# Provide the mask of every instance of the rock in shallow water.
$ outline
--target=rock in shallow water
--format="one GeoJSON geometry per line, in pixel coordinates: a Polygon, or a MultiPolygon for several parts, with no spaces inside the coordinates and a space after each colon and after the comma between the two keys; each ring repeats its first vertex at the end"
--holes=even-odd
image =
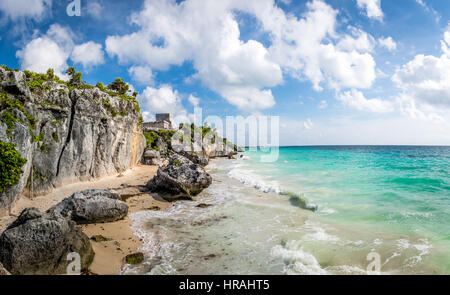
{"type": "Polygon", "coordinates": [[[144,254],[140,252],[137,252],[139,253],[130,254],[125,257],[125,261],[129,264],[135,265],[138,264],[142,263],[144,259],[144,254]]]}
{"type": "Polygon", "coordinates": [[[128,212],[128,207],[121,199],[120,195],[115,192],[108,190],[87,190],[78,192],[67,198],[48,210],[48,212],[57,212],[63,216],[71,219],[79,224],[99,223],[112,222],[124,218],[128,212]]]}
{"type": "Polygon", "coordinates": [[[195,164],[188,159],[178,154],[175,154],[170,157],[169,165],[158,169],[157,174],[153,179],[148,182],[147,186],[151,192],[155,192],[160,193],[161,197],[169,201],[173,201],[179,199],[191,199],[212,183],[212,178],[199,164],[195,164]]]}
{"type": "Polygon", "coordinates": [[[67,260],[69,253],[74,252],[79,253],[81,260],[81,269],[87,269],[92,262],[94,257],[94,253],[88,238],[76,225],[73,221],[67,219],[56,213],[43,213],[35,208],[26,208],[20,215],[0,236],[0,262],[13,274],[65,274],[70,261],[67,260]]]}

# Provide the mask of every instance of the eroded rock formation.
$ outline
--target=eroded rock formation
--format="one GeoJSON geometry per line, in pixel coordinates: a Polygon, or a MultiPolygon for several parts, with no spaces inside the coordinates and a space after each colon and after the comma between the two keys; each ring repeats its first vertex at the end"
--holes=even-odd
{"type": "Polygon", "coordinates": [[[8,71],[0,66],[0,91],[6,100],[19,104],[18,107],[8,109],[4,106],[0,110],[0,141],[11,142],[16,145],[16,149],[27,161],[18,184],[0,193],[0,215],[5,213],[19,194],[32,189],[34,194],[42,194],[51,191],[54,187],[73,182],[86,180],[120,172],[138,163],[145,148],[145,139],[139,126],[142,121],[139,106],[136,101],[130,100],[123,96],[105,92],[95,87],[87,86],[73,89],[62,83],[47,81],[37,85],[21,71],[8,71]]]}

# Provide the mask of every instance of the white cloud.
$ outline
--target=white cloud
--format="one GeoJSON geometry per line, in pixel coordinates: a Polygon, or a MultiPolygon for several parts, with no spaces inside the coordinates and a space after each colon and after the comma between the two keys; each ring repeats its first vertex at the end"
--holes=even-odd
{"type": "Polygon", "coordinates": [[[82,64],[84,68],[88,68],[94,66],[99,65],[104,63],[104,54],[102,49],[102,45],[94,42],[90,41],[79,45],[75,46],[73,50],[71,55],[71,59],[74,63],[78,63],[82,64]]]}
{"type": "Polygon", "coordinates": [[[189,115],[182,105],[182,101],[178,91],[173,89],[170,85],[162,85],[160,88],[146,87],[143,92],[137,96],[140,105],[145,107],[146,111],[145,118],[150,119],[156,113],[172,113],[174,117],[174,123],[176,124],[189,121],[189,115]]]}
{"type": "Polygon", "coordinates": [[[299,18],[292,14],[286,14],[270,0],[259,0],[243,1],[233,0],[205,2],[200,0],[187,0],[180,3],[160,0],[146,0],[142,11],[131,16],[132,24],[139,27],[139,31],[123,36],[109,36],[106,41],[106,50],[110,56],[116,56],[120,63],[149,67],[154,70],[166,70],[172,65],[180,65],[185,61],[192,61],[197,73],[189,79],[198,79],[205,85],[222,96],[230,103],[242,109],[253,110],[270,108],[276,103],[270,88],[283,83],[282,71],[300,79],[309,79],[316,90],[321,90],[323,81],[333,88],[369,88],[376,77],[374,60],[369,52],[369,35],[361,31],[355,40],[349,40],[336,47],[330,40],[348,37],[337,35],[334,30],[338,11],[320,0],[314,0],[307,3],[307,11],[299,18]],[[255,16],[261,23],[261,29],[271,36],[271,44],[267,47],[255,40],[241,41],[235,11],[240,11],[255,16]]]}
{"type": "Polygon", "coordinates": [[[82,64],[84,68],[104,63],[104,56],[101,45],[90,41],[80,45],[74,45],[74,34],[69,28],[63,27],[58,24],[54,24],[49,27],[47,32],[29,41],[22,49],[17,51],[16,55],[19,59],[22,68],[28,70],[44,73],[50,68],[54,69],[56,75],[63,79],[69,79],[65,73],[68,66],[68,59],[71,58],[73,62],[82,64]]]}
{"type": "Polygon", "coordinates": [[[31,41],[21,50],[17,51],[16,55],[20,60],[21,68],[37,72],[44,73],[50,68],[54,69],[56,74],[62,78],[66,78],[65,71],[68,68],[67,61],[70,55],[71,49],[73,47],[72,34],[69,30],[56,24],[55,25],[51,25],[46,34],[31,41]]]}
{"type": "Polygon", "coordinates": [[[194,78],[199,79],[207,86],[220,94],[231,103],[241,108],[261,109],[273,106],[274,100],[271,91],[263,88],[275,86],[282,81],[282,75],[280,67],[269,59],[268,52],[261,43],[251,40],[244,42],[239,39],[239,28],[231,9],[225,9],[217,2],[212,2],[207,5],[202,1],[186,1],[180,4],[162,1],[146,1],[144,10],[132,16],[133,22],[143,29],[133,34],[122,36],[111,36],[106,39],[107,50],[110,55],[117,56],[120,62],[142,63],[154,69],[167,69],[170,64],[180,65],[184,60],[193,60],[197,73],[194,78]],[[164,39],[164,47],[152,43],[164,39]],[[204,16],[200,18],[191,18],[199,12],[204,16]]]}
{"type": "Polygon", "coordinates": [[[278,8],[273,8],[268,11],[259,12],[264,28],[273,34],[272,45],[269,50],[274,59],[291,75],[310,80],[315,90],[322,90],[322,84],[325,80],[330,87],[338,89],[351,87],[362,88],[367,88],[371,86],[376,77],[375,70],[375,62],[372,56],[366,52],[370,46],[361,42],[366,36],[369,41],[369,36],[360,31],[350,28],[352,36],[360,34],[362,38],[352,38],[345,35],[339,36],[335,31],[337,11],[322,1],[316,0],[307,3],[307,12],[299,19],[292,15],[286,15],[278,8]],[[340,45],[334,45],[331,39],[344,39],[340,45]]]}
{"type": "Polygon", "coordinates": [[[438,57],[430,55],[416,55],[414,59],[404,65],[397,70],[392,79],[403,91],[404,95],[410,97],[416,101],[436,106],[450,108],[450,103],[450,29],[444,33],[444,38],[441,42],[442,55],[438,57]]]}
{"type": "Polygon", "coordinates": [[[198,107],[200,102],[200,99],[197,97],[191,94],[190,94],[188,98],[189,102],[195,107],[198,107]]]}
{"type": "Polygon", "coordinates": [[[0,11],[2,11],[4,15],[13,20],[16,20],[20,18],[31,18],[39,20],[48,12],[51,10],[52,0],[0,0],[0,11]]]}
{"type": "Polygon", "coordinates": [[[378,43],[380,46],[385,48],[390,51],[393,51],[397,49],[397,45],[395,41],[394,41],[392,37],[388,37],[386,38],[380,38],[378,39],[378,43]]]}
{"type": "Polygon", "coordinates": [[[319,110],[320,109],[324,109],[328,107],[328,104],[326,100],[322,100],[318,105],[319,110]]]}
{"type": "Polygon", "coordinates": [[[403,94],[398,97],[397,101],[399,105],[401,114],[409,117],[415,119],[419,119],[424,121],[428,121],[439,124],[447,121],[440,115],[439,115],[434,107],[429,105],[421,105],[416,103],[415,99],[407,95],[403,94]]]}
{"type": "Polygon", "coordinates": [[[388,113],[394,111],[394,104],[388,101],[376,98],[372,99],[367,99],[362,92],[355,89],[350,89],[352,90],[337,95],[338,100],[339,100],[346,105],[355,109],[362,111],[378,113],[388,113]]]}
{"type": "Polygon", "coordinates": [[[338,42],[337,47],[342,50],[347,51],[353,51],[355,50],[361,52],[372,52],[375,44],[374,38],[369,34],[365,32],[360,29],[355,29],[357,28],[350,27],[353,36],[348,35],[343,38],[338,42]]]}
{"type": "Polygon", "coordinates": [[[134,67],[129,68],[128,72],[132,79],[142,85],[154,85],[154,75],[150,67],[142,66],[132,66],[134,67]]]}
{"type": "Polygon", "coordinates": [[[357,0],[357,5],[360,9],[364,10],[368,18],[371,18],[376,19],[381,21],[383,18],[383,12],[381,8],[381,0],[357,0]]]}

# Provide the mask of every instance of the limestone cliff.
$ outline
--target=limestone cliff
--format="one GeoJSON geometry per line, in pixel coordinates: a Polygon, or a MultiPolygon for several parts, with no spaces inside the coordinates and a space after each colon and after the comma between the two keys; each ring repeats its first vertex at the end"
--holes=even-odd
{"type": "Polygon", "coordinates": [[[53,188],[67,183],[86,180],[120,172],[138,163],[146,145],[141,129],[142,118],[138,103],[129,96],[103,91],[98,88],[83,84],[78,87],[70,87],[58,79],[52,79],[37,81],[22,71],[13,71],[0,67],[0,77],[2,101],[0,112],[0,141],[15,143],[16,149],[28,162],[22,167],[23,173],[18,184],[0,193],[0,214],[3,214],[19,195],[32,189],[34,194],[41,194],[49,191],[53,188]]]}

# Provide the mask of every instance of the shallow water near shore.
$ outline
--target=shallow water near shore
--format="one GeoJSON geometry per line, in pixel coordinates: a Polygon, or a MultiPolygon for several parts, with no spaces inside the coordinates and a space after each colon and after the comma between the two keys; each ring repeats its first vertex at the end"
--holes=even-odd
{"type": "Polygon", "coordinates": [[[146,260],[142,265],[125,267],[123,274],[367,274],[367,254],[374,252],[379,253],[382,274],[450,274],[450,147],[294,147],[280,149],[278,161],[271,163],[259,162],[262,151],[246,151],[243,157],[235,160],[219,159],[211,162],[208,168],[214,180],[212,185],[201,193],[194,202],[181,201],[164,211],[142,211],[131,215],[135,232],[143,241],[146,260]],[[286,192],[319,207],[316,212],[300,208],[286,192]],[[200,203],[210,204],[207,208],[195,207],[200,203]]]}

